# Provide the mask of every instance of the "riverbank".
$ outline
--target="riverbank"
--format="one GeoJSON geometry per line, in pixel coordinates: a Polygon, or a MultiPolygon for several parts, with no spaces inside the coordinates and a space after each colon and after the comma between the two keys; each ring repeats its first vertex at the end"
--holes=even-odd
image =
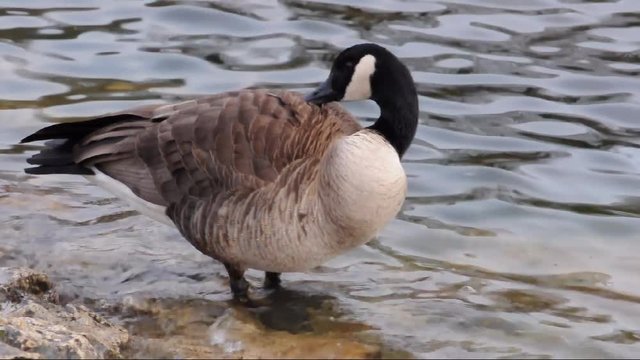
{"type": "MultiPolygon", "coordinates": [[[[278,320],[261,317],[264,311],[233,306],[226,302],[199,300],[184,301],[169,299],[162,300],[125,297],[121,303],[108,303],[100,301],[87,301],[85,305],[76,300],[66,303],[64,294],[58,292],[54,283],[44,273],[21,267],[0,268],[0,341],[0,358],[118,358],[143,357],[166,358],[381,358],[382,346],[349,339],[348,330],[362,330],[363,326],[345,324],[342,331],[320,331],[324,316],[320,314],[295,314],[296,306],[288,315],[306,317],[298,330],[294,332],[276,329],[278,320]]],[[[277,295],[272,301],[278,301],[277,295]]]]}

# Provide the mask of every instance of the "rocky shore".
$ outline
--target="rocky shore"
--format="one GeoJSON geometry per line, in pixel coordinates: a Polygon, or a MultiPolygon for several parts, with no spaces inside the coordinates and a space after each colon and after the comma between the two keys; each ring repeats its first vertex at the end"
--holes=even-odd
{"type": "Polygon", "coordinates": [[[0,358],[107,358],[122,357],[122,350],[129,340],[129,333],[121,327],[113,324],[84,306],[77,304],[62,305],[52,283],[45,274],[24,268],[0,268],[0,352],[0,358]]]}
{"type": "Polygon", "coordinates": [[[122,303],[89,306],[73,301],[65,304],[52,282],[46,274],[26,268],[6,268],[0,268],[0,358],[16,359],[63,358],[127,358],[131,357],[198,358],[378,358],[382,356],[381,346],[350,339],[349,332],[331,332],[327,333],[305,332],[297,333],[269,328],[262,323],[256,313],[241,307],[230,307],[228,303],[192,300],[187,303],[169,300],[157,301],[125,297],[122,303]]]}

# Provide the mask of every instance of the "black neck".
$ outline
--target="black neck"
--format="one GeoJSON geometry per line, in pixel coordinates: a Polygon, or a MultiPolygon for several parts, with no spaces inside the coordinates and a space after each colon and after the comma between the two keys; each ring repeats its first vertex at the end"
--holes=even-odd
{"type": "Polygon", "coordinates": [[[377,121],[369,128],[377,131],[394,147],[401,158],[411,143],[416,133],[418,122],[418,101],[416,89],[408,70],[404,69],[406,72],[405,76],[397,76],[389,77],[393,81],[386,81],[382,86],[384,90],[380,94],[373,96],[373,100],[377,103],[381,110],[381,114],[377,121]]]}

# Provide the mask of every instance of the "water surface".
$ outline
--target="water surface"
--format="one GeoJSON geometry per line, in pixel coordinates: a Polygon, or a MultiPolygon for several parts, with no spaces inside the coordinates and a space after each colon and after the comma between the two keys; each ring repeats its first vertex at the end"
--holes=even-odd
{"type": "MultiPolygon", "coordinates": [[[[362,324],[344,333],[421,357],[634,357],[640,352],[640,121],[640,1],[521,0],[361,1],[346,0],[218,1],[174,0],[80,1],[4,0],[0,6],[0,209],[0,265],[27,265],[48,271],[66,292],[81,299],[116,301],[133,298],[155,298],[192,311],[193,323],[209,318],[198,300],[217,302],[229,299],[224,267],[194,250],[176,231],[137,214],[114,197],[77,176],[32,177],[22,173],[26,159],[39,145],[17,145],[18,139],[49,123],[71,121],[144,103],[164,102],[246,87],[276,87],[306,92],[325,78],[333,56],[343,48],[364,41],[380,43],[398,55],[412,70],[420,95],[420,128],[403,164],[409,176],[409,196],[400,214],[374,241],[307,274],[284,274],[289,296],[261,315],[266,325],[295,332],[339,332],[345,322],[362,324]],[[322,326],[308,324],[282,303],[328,313],[322,326]]],[[[367,123],[379,114],[374,103],[353,103],[347,107],[367,123]]],[[[163,328],[157,336],[172,336],[176,330],[163,328]]],[[[251,271],[250,280],[258,282],[260,273],[251,271]]]]}

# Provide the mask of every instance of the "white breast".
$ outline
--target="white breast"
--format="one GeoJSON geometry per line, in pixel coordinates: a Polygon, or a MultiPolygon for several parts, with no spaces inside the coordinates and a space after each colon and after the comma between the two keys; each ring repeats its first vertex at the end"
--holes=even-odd
{"type": "Polygon", "coordinates": [[[339,216],[347,226],[352,226],[355,232],[365,234],[371,233],[372,236],[398,213],[406,196],[407,184],[406,175],[402,166],[397,152],[383,137],[374,131],[364,130],[337,141],[334,148],[330,152],[324,179],[325,189],[331,189],[322,195],[329,198],[334,211],[340,212],[339,216]]]}

